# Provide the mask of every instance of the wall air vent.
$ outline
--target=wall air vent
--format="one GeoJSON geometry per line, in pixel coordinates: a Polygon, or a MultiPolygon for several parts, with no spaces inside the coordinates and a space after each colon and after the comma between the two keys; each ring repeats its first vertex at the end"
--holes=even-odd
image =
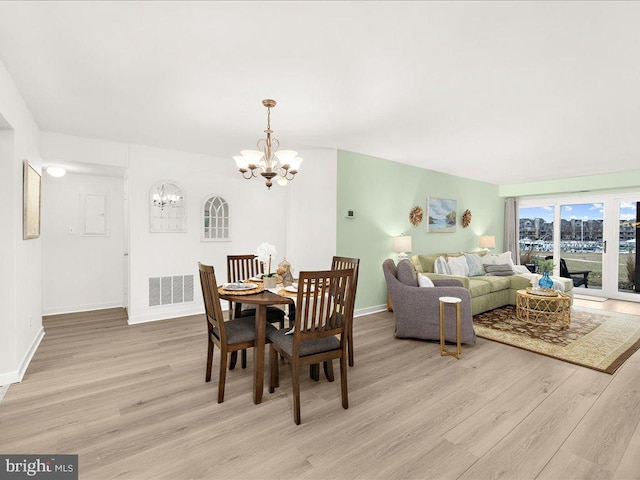
{"type": "Polygon", "coordinates": [[[149,307],[191,302],[194,302],[194,275],[183,275],[179,276],[149,277],[149,307]]]}

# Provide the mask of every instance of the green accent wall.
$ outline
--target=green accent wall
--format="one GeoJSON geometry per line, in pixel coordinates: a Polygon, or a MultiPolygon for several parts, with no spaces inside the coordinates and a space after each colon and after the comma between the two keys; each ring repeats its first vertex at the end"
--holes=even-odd
{"type": "Polygon", "coordinates": [[[392,249],[392,237],[403,233],[412,236],[413,252],[409,255],[478,250],[478,235],[496,235],[496,252],[503,252],[504,212],[504,198],[499,197],[499,186],[415,167],[361,154],[338,150],[337,205],[337,255],[360,258],[361,262],[356,303],[356,310],[386,304],[387,292],[381,265],[387,257],[397,262],[397,256],[392,249]],[[457,226],[455,233],[426,233],[426,203],[429,196],[457,200],[457,226]],[[409,222],[409,212],[416,204],[425,211],[422,223],[415,227],[409,222]],[[473,213],[470,227],[462,228],[459,221],[467,208],[473,213]],[[355,210],[356,217],[352,219],[345,218],[346,210],[355,210]]]}
{"type": "Polygon", "coordinates": [[[618,190],[630,189],[636,192],[640,186],[640,170],[630,171],[569,178],[554,180],[507,185],[501,185],[499,188],[499,194],[503,197],[514,197],[548,195],[554,195],[566,193],[573,193],[593,191],[618,190]]]}

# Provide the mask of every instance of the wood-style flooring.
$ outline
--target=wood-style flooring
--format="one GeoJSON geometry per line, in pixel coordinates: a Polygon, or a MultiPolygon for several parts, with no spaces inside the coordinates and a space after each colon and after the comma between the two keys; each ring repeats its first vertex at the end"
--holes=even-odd
{"type": "MultiPolygon", "coordinates": [[[[483,339],[473,346],[463,346],[462,358],[440,357],[437,343],[394,339],[393,313],[385,312],[354,319],[355,366],[348,369],[349,410],[340,407],[340,382],[313,382],[306,373],[301,380],[301,426],[293,423],[290,368],[281,364],[280,387],[271,395],[266,387],[262,405],[252,404],[252,355],[245,371],[238,366],[227,374],[225,403],[216,403],[219,351],[215,352],[212,382],[205,383],[206,334],[204,317],[199,316],[128,326],[122,309],[46,317],[44,324],[46,334],[21,384],[12,385],[0,405],[0,453],[79,453],[80,479],[397,479],[640,479],[640,354],[636,353],[612,376],[483,339]]],[[[596,302],[578,300],[579,305],[640,314],[640,305],[616,301],[596,302]]]]}

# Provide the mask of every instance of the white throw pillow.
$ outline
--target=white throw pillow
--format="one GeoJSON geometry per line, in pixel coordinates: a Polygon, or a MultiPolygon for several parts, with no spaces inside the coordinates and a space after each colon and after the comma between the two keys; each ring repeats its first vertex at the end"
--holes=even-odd
{"type": "Polygon", "coordinates": [[[469,267],[465,255],[454,257],[448,257],[447,261],[450,271],[452,275],[468,277],[469,273],[469,267]]]}
{"type": "Polygon", "coordinates": [[[510,251],[499,254],[487,254],[482,257],[482,263],[485,265],[502,265],[507,264],[511,266],[515,272],[515,266],[512,260],[510,251]]]}
{"type": "Polygon", "coordinates": [[[418,274],[418,281],[419,287],[433,287],[435,286],[432,280],[427,276],[420,274],[418,274]]]}
{"type": "Polygon", "coordinates": [[[442,255],[435,260],[434,265],[434,273],[438,274],[442,274],[449,275],[451,274],[449,267],[446,260],[442,255]]]}

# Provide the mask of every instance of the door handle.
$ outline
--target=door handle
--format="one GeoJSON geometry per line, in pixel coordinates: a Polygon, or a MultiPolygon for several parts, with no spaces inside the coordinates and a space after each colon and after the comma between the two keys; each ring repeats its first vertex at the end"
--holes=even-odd
{"type": "Polygon", "coordinates": [[[603,253],[606,254],[607,252],[607,242],[605,239],[603,242],[603,253]]]}

